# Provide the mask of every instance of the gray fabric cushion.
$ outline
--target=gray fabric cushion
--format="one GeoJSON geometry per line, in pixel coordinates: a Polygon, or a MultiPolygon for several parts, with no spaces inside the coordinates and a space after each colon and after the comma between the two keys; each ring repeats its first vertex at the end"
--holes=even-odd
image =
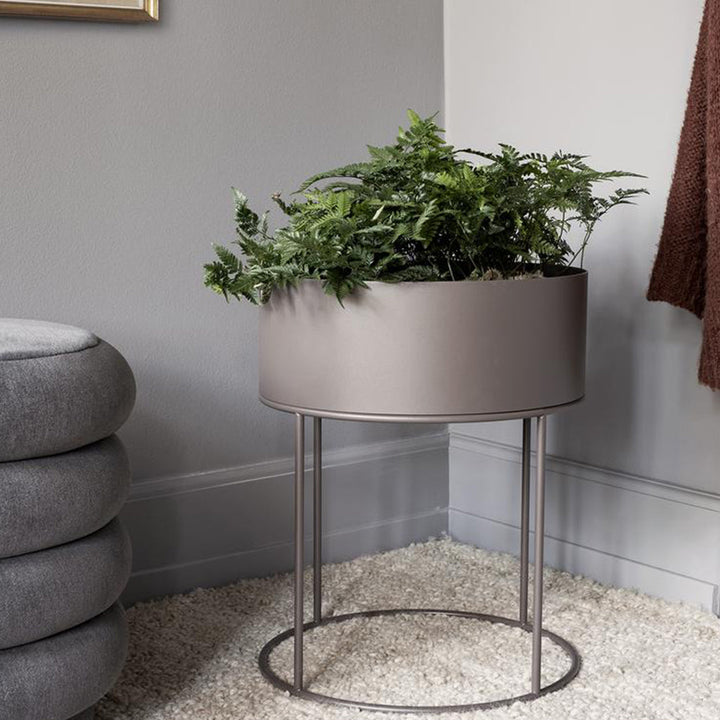
{"type": "Polygon", "coordinates": [[[135,384],[131,369],[117,350],[101,340],[96,344],[81,350],[59,354],[0,360],[0,462],[45,456],[75,449],[108,436],[120,427],[131,411],[135,397],[135,384]]]}
{"type": "Polygon", "coordinates": [[[127,496],[130,483],[130,470],[126,454],[120,441],[115,435],[101,441],[67,453],[37,459],[0,463],[0,558],[36,551],[66,543],[94,532],[105,525],[118,514],[127,496]]]}
{"type": "Polygon", "coordinates": [[[92,333],[86,330],[66,325],[35,320],[4,318],[0,318],[0,360],[32,358],[80,351],[98,344],[98,338],[92,333]]]}
{"type": "Polygon", "coordinates": [[[115,519],[103,529],[85,538],[50,549],[6,559],[0,561],[0,607],[2,614],[0,625],[0,650],[45,638],[80,624],[106,610],[118,599],[127,582],[130,573],[131,557],[130,541],[119,520],[115,519]]]}
{"type": "Polygon", "coordinates": [[[101,615],[79,626],[48,638],[0,652],[0,719],[5,720],[66,720],[92,706],[112,687],[124,664],[127,648],[127,627],[124,612],[118,603],[101,615]]]}

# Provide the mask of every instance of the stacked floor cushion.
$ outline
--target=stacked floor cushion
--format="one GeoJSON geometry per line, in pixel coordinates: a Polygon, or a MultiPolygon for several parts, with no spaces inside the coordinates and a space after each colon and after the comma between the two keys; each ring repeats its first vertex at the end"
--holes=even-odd
{"type": "Polygon", "coordinates": [[[131,557],[130,542],[117,517],[129,490],[130,472],[125,450],[114,432],[125,422],[135,402],[135,381],[126,360],[114,348],[87,331],[64,325],[28,320],[0,319],[0,720],[91,720],[93,706],[113,684],[126,657],[127,635],[124,612],[118,600],[129,576],[131,557]]]}

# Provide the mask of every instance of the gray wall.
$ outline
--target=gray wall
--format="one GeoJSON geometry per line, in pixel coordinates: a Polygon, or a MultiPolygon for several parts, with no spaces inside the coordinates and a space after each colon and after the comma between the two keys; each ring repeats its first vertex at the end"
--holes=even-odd
{"type": "MultiPolygon", "coordinates": [[[[138,479],[124,516],[135,537],[136,565],[128,599],[282,569],[290,565],[290,418],[263,408],[256,400],[256,309],[225,304],[202,287],[200,265],[210,257],[210,242],[233,237],[230,185],[241,186],[262,209],[273,191],[293,188],[310,172],[360,157],[364,144],[388,141],[408,105],[429,114],[443,105],[443,14],[440,0],[255,0],[194,3],[163,0],[161,24],[148,27],[0,19],[0,272],[0,314],[46,318],[90,327],[125,352],[137,374],[139,405],[123,433],[138,479]]],[[[452,0],[445,4],[445,116],[452,142],[488,146],[500,140],[537,150],[565,149],[589,153],[596,165],[644,171],[652,195],[635,208],[620,209],[600,227],[586,260],[591,274],[588,401],[550,422],[549,562],[611,582],[718,608],[720,577],[720,399],[694,380],[701,326],[685,312],[644,301],[644,292],[664,212],[702,5],[701,0],[545,0],[452,0]]],[[[448,499],[446,439],[441,429],[328,424],[328,551],[333,559],[400,544],[444,530],[448,522],[455,537],[504,550],[517,549],[518,424],[452,427],[448,499]]]]}
{"type": "MultiPolygon", "coordinates": [[[[91,328],[126,354],[138,378],[138,403],[121,435],[129,450],[137,482],[158,481],[166,495],[180,476],[197,476],[194,487],[202,486],[202,473],[288,457],[291,439],[291,418],[263,407],[257,402],[256,308],[229,305],[202,286],[201,264],[211,258],[210,243],[233,239],[231,185],[241,187],[260,210],[270,206],[270,193],[293,190],[299,181],[315,171],[363,157],[365,144],[390,141],[408,106],[428,114],[442,108],[442,0],[215,0],[204,2],[162,0],[160,23],[135,26],[0,18],[0,315],[43,318],[91,328]]],[[[327,447],[340,448],[437,432],[433,429],[327,424],[327,447]]],[[[213,549],[217,553],[241,550],[236,544],[213,549]]],[[[136,543],[140,563],[147,545],[136,543]]]]}
{"type": "MultiPolygon", "coordinates": [[[[446,122],[452,143],[488,147],[501,140],[525,149],[550,152],[559,148],[587,154],[599,168],[623,168],[644,173],[651,197],[642,198],[637,208],[619,208],[601,224],[585,258],[590,278],[587,400],[550,421],[548,450],[559,459],[554,467],[555,499],[564,504],[548,529],[559,542],[554,562],[621,584],[635,584],[653,592],[709,602],[720,579],[718,495],[720,491],[720,395],[696,384],[701,327],[698,320],[686,312],[644,300],[672,173],[702,9],[702,0],[546,0],[540,3],[527,0],[453,0],[445,4],[446,122]],[[691,592],[682,590],[685,575],[701,584],[691,592]],[[652,581],[646,578],[648,568],[662,573],[652,581]],[[626,561],[634,564],[629,573],[623,570],[626,561]]],[[[499,425],[454,428],[451,443],[451,527],[457,536],[500,548],[515,548],[515,539],[508,530],[516,521],[509,485],[492,486],[516,470],[517,456],[505,446],[517,446],[521,431],[516,422],[499,425]],[[494,491],[507,501],[501,509],[487,498],[494,491]]]]}

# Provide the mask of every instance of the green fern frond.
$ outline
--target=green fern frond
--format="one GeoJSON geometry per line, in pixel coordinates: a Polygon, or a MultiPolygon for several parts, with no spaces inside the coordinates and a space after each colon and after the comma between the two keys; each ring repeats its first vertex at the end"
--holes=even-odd
{"type": "Polygon", "coordinates": [[[393,144],[380,147],[368,146],[369,159],[316,174],[301,184],[297,200],[286,204],[278,193],[271,198],[287,217],[287,224],[270,234],[267,213],[259,216],[249,208],[247,196],[233,188],[237,239],[244,260],[226,247],[215,246],[216,260],[204,266],[205,284],[216,293],[261,304],[268,301],[274,289],[290,287],[305,278],[319,279],[326,291],[341,300],[373,279],[387,282],[502,278],[526,274],[528,263],[547,265],[570,263],[582,256],[598,221],[615,206],[633,204],[646,190],[642,188],[616,189],[609,194],[598,194],[596,188],[626,177],[643,177],[623,171],[597,171],[587,164],[587,156],[559,151],[549,155],[539,152],[523,153],[505,142],[495,153],[472,149],[457,150],[446,143],[434,116],[425,119],[410,109],[407,127],[400,128],[393,144]]]}

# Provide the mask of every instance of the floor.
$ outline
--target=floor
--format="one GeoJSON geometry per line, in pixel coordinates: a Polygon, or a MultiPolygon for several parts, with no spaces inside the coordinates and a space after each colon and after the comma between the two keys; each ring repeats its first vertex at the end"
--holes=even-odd
{"type": "MultiPolygon", "coordinates": [[[[584,658],[580,674],[569,687],[535,701],[491,710],[426,717],[496,720],[514,718],[557,720],[717,720],[720,716],[720,619],[693,608],[602,585],[550,569],[546,573],[546,627],[570,639],[584,658]]],[[[292,577],[285,575],[272,578],[245,580],[231,586],[195,592],[138,605],[130,610],[131,646],[127,667],[115,688],[98,708],[97,720],[358,720],[358,710],[299,701],[271,687],[259,673],[256,656],[267,639],[289,626],[292,612],[292,577]]],[[[404,704],[445,704],[482,701],[528,692],[530,679],[530,636],[518,629],[449,617],[410,616],[359,620],[318,629],[308,634],[306,645],[306,675],[311,690],[371,701],[404,704]]],[[[325,614],[385,607],[437,607],[516,616],[518,559],[443,539],[325,567],[325,614]]],[[[562,676],[569,660],[556,647],[545,641],[543,657],[545,684],[562,676]]],[[[273,667],[289,679],[292,659],[290,640],[273,653],[273,667]]],[[[403,717],[384,713],[362,713],[367,718],[403,717]]],[[[311,573],[305,580],[310,595],[311,573]]]]}

